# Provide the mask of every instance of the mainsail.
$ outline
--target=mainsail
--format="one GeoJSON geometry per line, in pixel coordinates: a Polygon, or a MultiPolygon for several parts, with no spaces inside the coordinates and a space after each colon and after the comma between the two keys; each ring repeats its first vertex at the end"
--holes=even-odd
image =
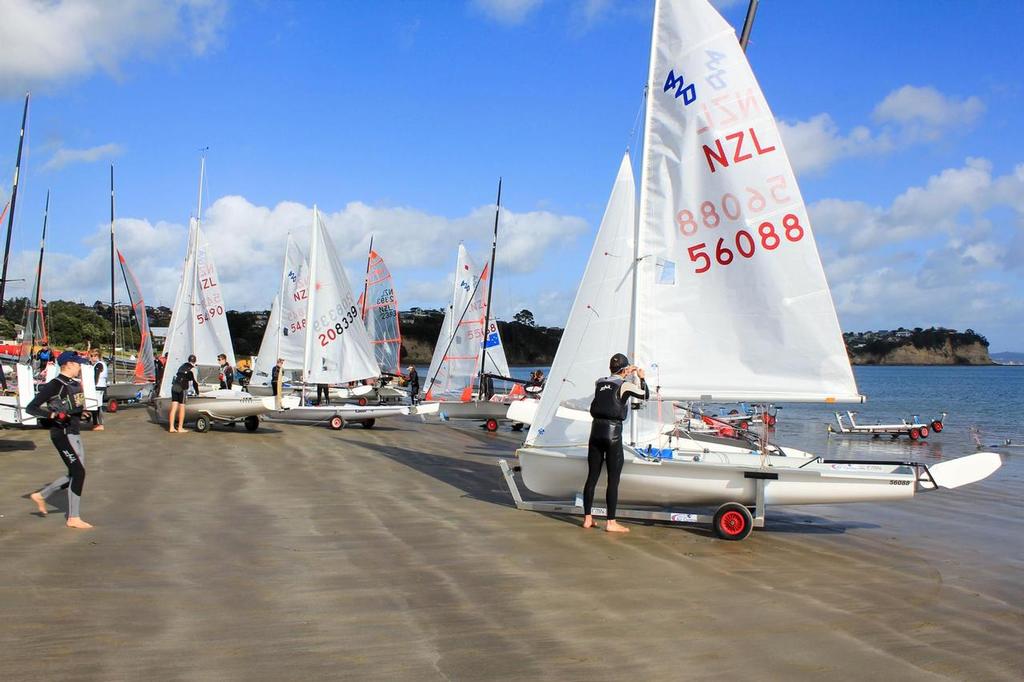
{"type": "Polygon", "coordinates": [[[740,401],[860,401],[803,200],[774,119],[731,26],[704,0],[656,2],[648,87],[637,243],[636,303],[632,337],[636,363],[649,369],[648,381],[664,399],[740,401]]]}
{"type": "Polygon", "coordinates": [[[310,256],[310,283],[306,318],[308,322],[304,358],[304,376],[307,383],[336,384],[376,377],[380,374],[365,326],[360,322],[359,310],[346,275],[317,209],[314,206],[310,256]]]}
{"type": "Polygon", "coordinates": [[[138,281],[128,266],[122,253],[117,249],[117,256],[122,272],[130,300],[140,332],[140,342],[135,366],[133,374],[133,381],[137,384],[144,384],[154,382],[156,376],[154,355],[148,317],[145,304],[138,281]]]}
{"type": "Polygon", "coordinates": [[[397,375],[402,375],[400,363],[401,335],[397,299],[391,274],[382,258],[376,251],[371,249],[369,255],[364,298],[361,302],[362,314],[373,346],[375,357],[382,372],[397,375]]]}
{"type": "Polygon", "coordinates": [[[160,392],[160,397],[169,397],[174,373],[190,354],[196,355],[198,365],[217,366],[217,354],[226,354],[229,363],[234,364],[234,355],[226,318],[226,312],[219,280],[209,247],[197,222],[193,219],[190,223],[190,242],[172,316],[165,347],[168,357],[167,366],[160,392]]]}
{"type": "Polygon", "coordinates": [[[309,271],[308,264],[305,256],[289,235],[287,243],[279,295],[272,304],[270,316],[253,369],[252,385],[269,385],[271,372],[278,358],[285,359],[285,370],[302,368],[306,333],[306,312],[308,293],[309,271]]]}

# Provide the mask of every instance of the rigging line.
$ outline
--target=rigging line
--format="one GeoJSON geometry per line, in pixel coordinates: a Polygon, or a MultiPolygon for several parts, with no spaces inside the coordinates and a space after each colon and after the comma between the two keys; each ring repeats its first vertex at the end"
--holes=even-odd
{"type": "Polygon", "coordinates": [[[639,151],[641,141],[639,137],[642,133],[640,127],[643,120],[643,115],[646,104],[646,100],[649,86],[645,84],[642,90],[640,101],[634,120],[629,137],[627,141],[627,150],[632,149],[639,151]]]}

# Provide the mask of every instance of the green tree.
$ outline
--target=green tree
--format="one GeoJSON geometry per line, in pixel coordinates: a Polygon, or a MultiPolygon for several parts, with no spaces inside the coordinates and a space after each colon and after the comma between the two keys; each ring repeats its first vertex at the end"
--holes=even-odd
{"type": "Polygon", "coordinates": [[[529,310],[523,309],[514,315],[514,321],[523,325],[531,327],[535,326],[535,321],[533,313],[529,310]]]}

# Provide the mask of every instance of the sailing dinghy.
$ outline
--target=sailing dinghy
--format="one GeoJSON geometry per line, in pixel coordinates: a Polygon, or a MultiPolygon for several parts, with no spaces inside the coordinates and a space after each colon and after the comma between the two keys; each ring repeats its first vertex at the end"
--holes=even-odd
{"type": "Polygon", "coordinates": [[[460,243],[458,254],[451,302],[446,311],[427,377],[424,399],[429,403],[437,400],[440,415],[445,419],[463,419],[484,420],[489,431],[497,431],[499,420],[505,419],[511,402],[519,400],[525,395],[518,384],[509,394],[482,395],[480,391],[480,378],[486,375],[509,377],[509,370],[496,320],[488,315],[488,289],[491,269],[485,265],[482,272],[478,270],[464,245],[460,243]]]}
{"type": "MultiPolygon", "coordinates": [[[[302,341],[302,376],[306,390],[317,384],[340,384],[377,378],[381,374],[365,327],[361,322],[359,308],[331,239],[322,221],[318,210],[314,206],[308,272],[308,282],[304,315],[295,327],[302,341]]],[[[339,430],[349,423],[359,423],[365,428],[372,428],[377,418],[410,414],[409,406],[304,405],[270,414],[267,419],[306,424],[325,424],[339,430]]]]}
{"type": "MultiPolygon", "coordinates": [[[[657,0],[655,7],[639,207],[634,219],[634,182],[628,153],[623,160],[541,400],[524,446],[517,451],[523,483],[537,494],[570,499],[583,487],[587,472],[588,409],[595,380],[606,374],[609,356],[622,351],[646,370],[653,399],[630,415],[619,503],[652,507],[719,506],[714,516],[620,509],[620,517],[711,522],[718,537],[737,541],[764,524],[765,506],[906,500],[920,491],[959,487],[985,478],[1002,465],[998,453],[985,452],[935,464],[906,461],[830,460],[782,447],[735,447],[677,437],[670,410],[673,401],[759,402],[860,402],[806,210],[774,119],[731,27],[705,0],[657,0]]],[[[519,508],[582,514],[581,504],[523,502],[512,469],[502,461],[505,476],[519,508]]]]}
{"type": "Polygon", "coordinates": [[[373,247],[373,240],[371,236],[363,294],[359,301],[362,317],[367,329],[377,362],[381,372],[381,378],[371,395],[359,397],[359,404],[364,405],[371,401],[382,403],[404,402],[409,398],[408,392],[391,383],[392,379],[403,377],[400,359],[402,339],[397,298],[394,282],[389,269],[381,256],[373,247]]]}

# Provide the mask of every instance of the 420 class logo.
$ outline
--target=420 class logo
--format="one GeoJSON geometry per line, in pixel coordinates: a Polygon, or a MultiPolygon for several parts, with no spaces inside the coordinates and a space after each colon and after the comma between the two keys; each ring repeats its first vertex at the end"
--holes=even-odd
{"type": "Polygon", "coordinates": [[[663,92],[675,91],[674,97],[678,100],[681,96],[685,107],[691,104],[696,100],[696,91],[694,82],[687,85],[682,75],[676,76],[674,70],[670,69],[663,88],[663,92]]]}

